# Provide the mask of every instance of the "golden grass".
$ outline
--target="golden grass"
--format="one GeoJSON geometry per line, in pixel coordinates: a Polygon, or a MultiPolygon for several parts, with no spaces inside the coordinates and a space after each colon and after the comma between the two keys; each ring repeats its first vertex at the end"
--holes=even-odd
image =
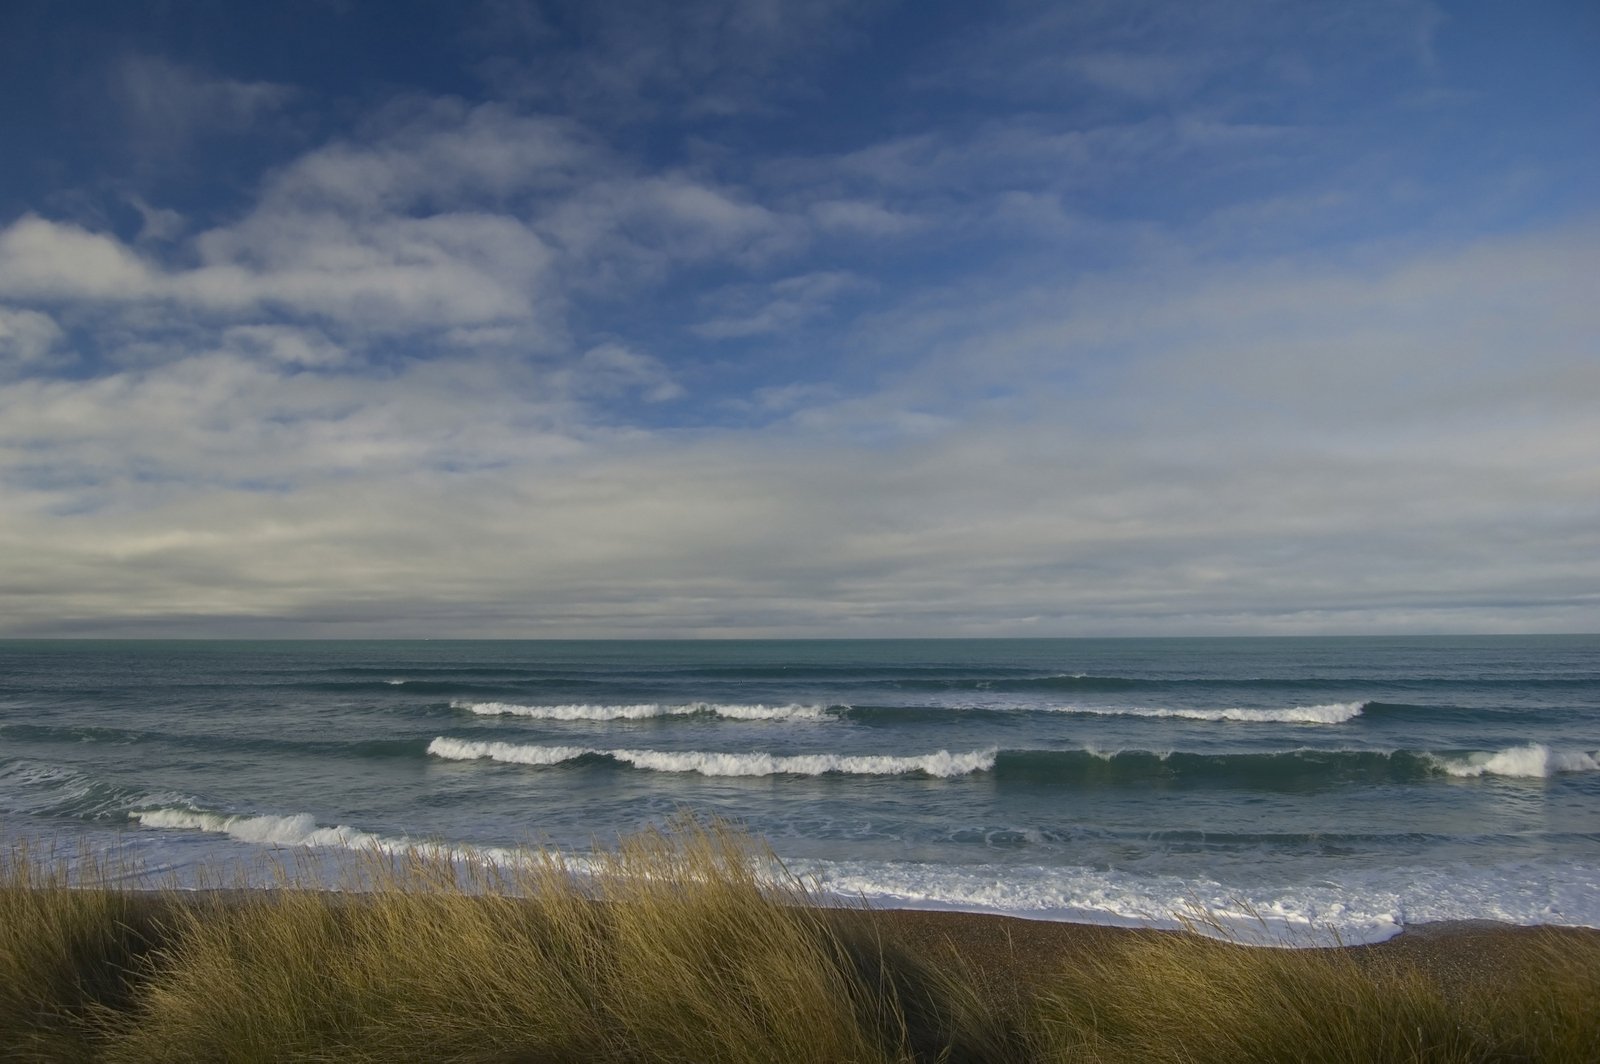
{"type": "Polygon", "coordinates": [[[954,957],[919,955],[879,935],[880,924],[821,908],[760,846],[719,826],[685,822],[671,832],[636,835],[581,869],[548,852],[512,869],[425,853],[353,857],[346,871],[357,894],[305,889],[291,866],[275,890],[149,893],[106,888],[90,862],[74,877],[22,850],[0,855],[0,1059],[34,1061],[710,1061],[1600,1061],[1600,946],[1594,937],[1532,933],[1507,946],[1496,986],[1444,987],[1413,966],[1351,951],[1251,949],[1181,934],[1129,936],[1113,948],[1063,958],[1060,972],[1004,1006],[982,995],[954,957]]]}
{"type": "MultiPolygon", "coordinates": [[[[94,1040],[88,1018],[92,1011],[125,1005],[132,994],[131,970],[156,938],[154,923],[160,906],[124,892],[99,889],[75,890],[63,863],[20,846],[0,854],[0,1049],[8,1061],[77,1061],[89,1058],[94,1040]]],[[[78,876],[93,882],[100,877],[90,856],[80,855],[78,876]]]]}
{"type": "Polygon", "coordinates": [[[1339,949],[1266,949],[1245,947],[1186,933],[1130,939],[1104,953],[1074,959],[1037,999],[1033,1022],[1038,1058],[1051,1061],[1142,1062],[1155,1060],[1196,1062],[1277,1061],[1361,1064],[1367,1062],[1600,1061],[1600,941],[1546,931],[1522,938],[1504,937],[1497,947],[1497,985],[1489,988],[1478,980],[1454,991],[1403,960],[1339,949]]]}
{"type": "Polygon", "coordinates": [[[636,836],[602,859],[593,874],[579,873],[551,854],[509,871],[470,862],[463,867],[416,855],[370,859],[360,870],[373,892],[347,898],[294,889],[221,896],[182,909],[170,943],[154,953],[144,991],[112,1031],[106,1061],[261,1061],[278,1059],[628,1061],[897,1060],[904,1056],[864,1017],[880,1004],[843,963],[848,954],[789,883],[764,883],[743,840],[712,828],[636,836]]]}

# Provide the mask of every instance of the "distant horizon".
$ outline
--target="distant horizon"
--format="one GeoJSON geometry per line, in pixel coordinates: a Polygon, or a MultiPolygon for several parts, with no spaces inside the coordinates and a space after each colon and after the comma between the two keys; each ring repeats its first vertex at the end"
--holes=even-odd
{"type": "Polygon", "coordinates": [[[0,635],[0,644],[15,642],[184,642],[207,643],[244,642],[376,642],[393,643],[416,642],[584,643],[603,642],[683,642],[840,642],[1111,641],[1170,641],[1275,639],[1288,640],[1335,639],[1481,639],[1600,638],[1600,632],[1390,632],[1386,633],[1214,634],[1011,636],[792,636],[599,636],[595,637],[517,636],[406,636],[384,637],[350,636],[30,636],[0,635]]]}

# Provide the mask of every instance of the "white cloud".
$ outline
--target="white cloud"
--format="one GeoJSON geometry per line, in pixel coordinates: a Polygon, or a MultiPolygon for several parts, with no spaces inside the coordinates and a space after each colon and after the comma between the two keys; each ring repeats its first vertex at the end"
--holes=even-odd
{"type": "Polygon", "coordinates": [[[407,210],[421,205],[447,209],[467,198],[503,205],[523,196],[568,190],[611,164],[608,153],[576,124],[556,117],[519,114],[493,102],[470,107],[457,100],[403,99],[390,105],[382,119],[374,120],[362,139],[342,139],[302,156],[267,180],[262,213],[314,212],[340,208],[361,213],[407,210]]]}
{"type": "Polygon", "coordinates": [[[1350,267],[1178,274],[1020,294],[993,311],[941,294],[970,333],[869,395],[799,385],[765,392],[770,407],[793,412],[775,426],[694,430],[601,429],[588,403],[623,393],[665,399],[675,387],[660,364],[620,341],[597,345],[564,369],[486,358],[406,363],[384,377],[347,372],[315,332],[230,331],[223,350],[88,381],[18,381],[0,387],[0,459],[10,503],[0,509],[0,546],[28,588],[9,631],[113,629],[124,618],[186,630],[204,615],[291,631],[409,634],[872,634],[1346,631],[1594,627],[1600,604],[1600,476],[1594,463],[1595,311],[1577,278],[1592,275],[1587,231],[1578,229],[1350,267]],[[1521,336],[1515,359],[1498,346],[1521,336]]]}
{"type": "MultiPolygon", "coordinates": [[[[547,350],[562,341],[570,293],[641,284],[680,263],[710,260],[759,265],[805,246],[812,226],[754,201],[740,191],[688,173],[639,174],[591,143],[567,122],[519,116],[493,104],[470,108],[445,101],[416,107],[399,124],[379,122],[366,142],[344,141],[305,155],[268,178],[259,202],[236,221],[196,233],[165,256],[77,226],[28,215],[0,231],[0,298],[171,303],[225,316],[250,317],[269,310],[370,330],[483,327],[522,322],[519,342],[547,350]]],[[[177,233],[182,220],[161,216],[162,233],[177,233]]]]}
{"type": "Polygon", "coordinates": [[[63,338],[62,330],[50,316],[36,311],[13,309],[0,305],[0,374],[9,369],[26,369],[49,361],[63,338]]]}
{"type": "Polygon", "coordinates": [[[55,223],[29,214],[0,231],[0,296],[51,300],[79,298],[121,300],[142,298],[156,293],[160,282],[143,259],[111,237],[93,233],[76,226],[55,223]]]}
{"type": "Polygon", "coordinates": [[[538,237],[513,219],[493,215],[443,214],[425,218],[388,217],[356,223],[336,215],[256,214],[237,227],[206,232],[195,241],[202,260],[197,266],[164,268],[111,237],[29,216],[0,232],[0,296],[48,301],[173,302],[207,310],[240,313],[268,307],[379,329],[403,326],[448,325],[532,317],[550,254],[538,237]]]}

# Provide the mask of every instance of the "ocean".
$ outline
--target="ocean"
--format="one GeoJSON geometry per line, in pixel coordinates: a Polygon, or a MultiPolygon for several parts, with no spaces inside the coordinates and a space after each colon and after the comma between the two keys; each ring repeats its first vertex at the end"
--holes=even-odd
{"type": "Polygon", "coordinates": [[[1411,924],[1457,919],[1600,926],[1600,636],[1523,637],[766,641],[0,641],[0,823],[9,842],[98,855],[153,880],[192,883],[222,867],[259,867],[259,858],[429,843],[507,860],[531,845],[577,854],[685,813],[742,824],[820,893],[890,907],[941,908],[1121,925],[1174,926],[1201,916],[1217,932],[1256,942],[1375,942],[1411,924]]]}

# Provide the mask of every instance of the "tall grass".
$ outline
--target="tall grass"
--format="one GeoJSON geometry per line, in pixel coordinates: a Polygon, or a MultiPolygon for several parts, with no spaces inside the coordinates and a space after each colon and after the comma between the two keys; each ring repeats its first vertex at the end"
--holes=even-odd
{"type": "Polygon", "coordinates": [[[156,940],[157,905],[120,891],[71,889],[76,880],[98,881],[99,871],[90,855],[79,855],[76,874],[67,873],[68,864],[51,853],[39,854],[21,844],[0,851],[0,1047],[5,1059],[19,1061],[80,1061],[90,1057],[95,1040],[92,1012],[126,1005],[133,991],[132,971],[156,940]]]}
{"type": "Polygon", "coordinates": [[[896,1011],[853,975],[848,951],[788,881],[765,882],[743,839],[713,828],[633,837],[591,869],[575,870],[551,854],[512,870],[409,856],[371,859],[361,870],[372,893],[342,899],[294,889],[219,898],[183,909],[170,944],[155,953],[146,989],[115,1033],[105,1059],[112,1061],[261,1061],[277,1059],[631,1061],[642,1059],[723,1062],[790,1060],[890,1061],[904,1058],[896,1011]]]}
{"type": "Polygon", "coordinates": [[[317,880],[289,863],[273,890],[137,893],[102,886],[91,862],[72,875],[22,849],[0,855],[0,1059],[32,1061],[709,1061],[1373,1061],[1600,1060],[1600,940],[1553,933],[1503,937],[1497,982],[1442,983],[1396,955],[1335,950],[1249,949],[1187,935],[1150,933],[1062,958],[1059,972],[1034,979],[1005,1001],[980,993],[955,956],[917,955],[892,938],[870,913],[821,908],[758,844],[715,825],[684,823],[671,833],[644,833],[578,866],[548,852],[512,868],[424,853],[361,855],[346,864],[346,893],[299,887],[317,880]]]}
{"type": "Polygon", "coordinates": [[[1497,943],[1495,986],[1474,978],[1456,989],[1398,957],[1340,949],[1266,949],[1246,947],[1189,934],[1169,934],[1129,939],[1103,953],[1074,959],[1036,1000],[1035,1045],[1040,1058],[1049,1061],[1140,1062],[1157,1060],[1195,1062],[1292,1061],[1310,1064],[1363,1064],[1367,1062],[1600,1061],[1600,940],[1543,931],[1524,936],[1501,936],[1497,943]]]}

